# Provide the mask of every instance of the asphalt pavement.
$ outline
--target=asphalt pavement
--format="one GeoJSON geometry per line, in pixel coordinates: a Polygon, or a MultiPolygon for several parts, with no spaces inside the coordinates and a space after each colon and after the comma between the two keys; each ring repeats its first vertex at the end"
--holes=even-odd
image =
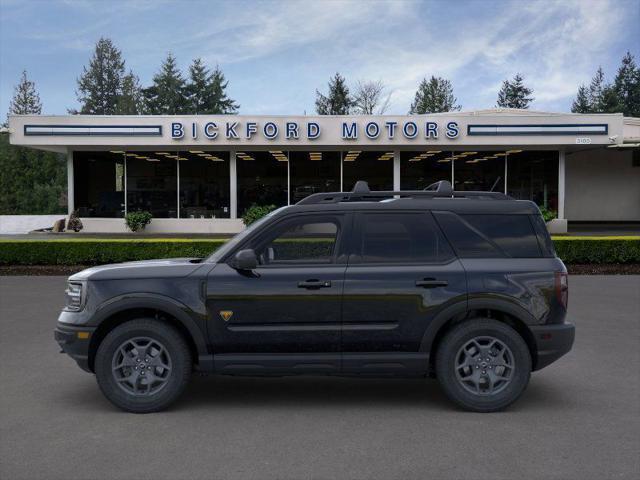
{"type": "Polygon", "coordinates": [[[640,479],[640,276],[587,276],[570,278],[570,317],[577,327],[575,349],[558,362],[534,374],[525,395],[505,413],[479,414],[460,411],[447,401],[434,380],[324,378],[310,377],[264,379],[256,378],[195,377],[185,395],[169,411],[148,415],[121,413],[101,396],[93,376],[82,372],[69,357],[60,354],[51,334],[63,299],[64,277],[0,277],[0,479],[173,479],[477,479],[640,479]]]}

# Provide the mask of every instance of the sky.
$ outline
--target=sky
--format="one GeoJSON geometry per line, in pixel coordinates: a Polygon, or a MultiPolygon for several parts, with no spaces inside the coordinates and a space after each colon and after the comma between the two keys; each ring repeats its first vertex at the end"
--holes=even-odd
{"type": "Polygon", "coordinates": [[[46,114],[62,114],[78,106],[75,91],[77,78],[90,60],[96,41],[102,36],[111,38],[123,54],[127,67],[140,77],[142,85],[148,85],[168,52],[172,52],[185,73],[194,58],[200,57],[210,66],[220,65],[229,82],[228,95],[240,104],[240,114],[314,114],[315,89],[326,92],[328,79],[339,71],[353,87],[357,81],[382,80],[390,97],[388,114],[406,114],[421,80],[434,74],[451,80],[459,104],[466,110],[494,107],[501,82],[519,72],[534,91],[532,109],[544,111],[569,111],[579,85],[589,82],[599,65],[611,81],[625,52],[630,50],[640,65],[640,0],[389,1],[363,0],[268,1],[130,0],[0,0],[0,116],[4,117],[22,70],[35,82],[46,114]]]}

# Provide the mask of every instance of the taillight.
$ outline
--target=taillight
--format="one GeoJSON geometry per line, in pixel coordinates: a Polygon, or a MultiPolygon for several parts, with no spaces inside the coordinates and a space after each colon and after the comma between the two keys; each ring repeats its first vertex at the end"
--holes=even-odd
{"type": "Polygon", "coordinates": [[[564,272],[555,272],[555,287],[556,297],[558,301],[562,304],[565,309],[567,309],[568,303],[568,274],[564,272]]]}

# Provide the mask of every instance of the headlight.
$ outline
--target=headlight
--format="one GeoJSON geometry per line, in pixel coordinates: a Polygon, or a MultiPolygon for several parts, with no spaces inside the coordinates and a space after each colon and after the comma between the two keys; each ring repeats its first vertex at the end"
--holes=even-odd
{"type": "Polygon", "coordinates": [[[66,292],[65,290],[66,298],[66,304],[65,309],[69,311],[79,311],[83,308],[84,304],[84,289],[82,283],[72,282],[68,282],[66,292]]]}

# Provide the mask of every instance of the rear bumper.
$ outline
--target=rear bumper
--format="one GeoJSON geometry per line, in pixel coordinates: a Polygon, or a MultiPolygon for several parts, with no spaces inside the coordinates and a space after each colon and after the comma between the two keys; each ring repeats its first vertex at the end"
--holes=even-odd
{"type": "Polygon", "coordinates": [[[549,365],[570,351],[573,345],[575,336],[575,325],[568,323],[563,324],[535,326],[530,327],[536,343],[537,357],[533,370],[539,370],[549,365]]]}
{"type": "Polygon", "coordinates": [[[84,370],[91,373],[88,362],[90,341],[95,329],[90,327],[80,327],[62,323],[58,323],[54,331],[54,338],[61,349],[61,353],[65,353],[75,360],[78,365],[84,370]]]}

